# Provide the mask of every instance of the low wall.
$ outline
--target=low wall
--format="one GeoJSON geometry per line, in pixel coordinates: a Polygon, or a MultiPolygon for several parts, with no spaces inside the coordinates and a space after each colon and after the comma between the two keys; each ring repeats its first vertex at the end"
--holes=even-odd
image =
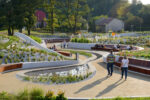
{"type": "Polygon", "coordinates": [[[93,47],[97,44],[95,43],[74,43],[70,42],[69,44],[68,42],[68,48],[73,49],[81,49],[90,50],[92,46],[93,47]]]}
{"type": "MultiPolygon", "coordinates": [[[[100,44],[98,43],[77,43],[69,42],[68,44],[68,48],[73,49],[78,49],[91,50],[91,47],[95,47],[96,44],[100,44]]],[[[134,50],[142,50],[145,48],[134,46],[134,48],[133,46],[134,50]]],[[[110,43],[110,45],[106,45],[104,46],[109,47],[113,48],[114,47],[112,43],[112,46],[110,43]]],[[[126,48],[126,45],[120,45],[120,47],[125,48],[126,48]]]]}
{"type": "Polygon", "coordinates": [[[76,60],[71,60],[69,61],[61,61],[57,62],[59,61],[50,62],[46,61],[47,62],[29,62],[23,63],[22,69],[29,69],[32,68],[30,69],[35,68],[50,67],[55,67],[64,66],[77,64],[80,62],[76,60]]]}

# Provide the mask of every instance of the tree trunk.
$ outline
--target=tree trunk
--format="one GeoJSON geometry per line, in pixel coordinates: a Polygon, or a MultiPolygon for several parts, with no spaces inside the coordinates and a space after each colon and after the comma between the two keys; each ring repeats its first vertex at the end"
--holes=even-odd
{"type": "Polygon", "coordinates": [[[12,26],[12,34],[11,34],[13,37],[14,33],[14,28],[12,26]]]}
{"type": "Polygon", "coordinates": [[[30,30],[29,28],[28,30],[28,36],[30,36],[31,35],[30,30]]]}
{"type": "Polygon", "coordinates": [[[21,29],[20,27],[19,32],[22,33],[22,28],[21,29]]]}
{"type": "Polygon", "coordinates": [[[9,24],[8,31],[8,36],[11,36],[11,28],[9,24]]]}

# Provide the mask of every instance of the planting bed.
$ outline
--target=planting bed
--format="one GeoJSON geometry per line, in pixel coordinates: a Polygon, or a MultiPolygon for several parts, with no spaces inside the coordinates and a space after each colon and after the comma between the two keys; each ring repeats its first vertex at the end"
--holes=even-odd
{"type": "Polygon", "coordinates": [[[44,70],[38,70],[27,72],[26,71],[24,78],[23,76],[23,80],[35,82],[41,83],[52,84],[52,83],[55,84],[60,84],[71,83],[80,81],[85,79],[89,77],[92,73],[92,72],[91,68],[87,65],[80,65],[78,66],[71,66],[63,68],[46,69],[44,70]]]}

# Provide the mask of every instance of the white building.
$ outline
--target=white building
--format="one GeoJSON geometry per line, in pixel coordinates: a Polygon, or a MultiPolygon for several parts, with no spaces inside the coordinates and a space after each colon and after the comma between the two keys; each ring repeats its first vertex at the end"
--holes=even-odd
{"type": "Polygon", "coordinates": [[[124,30],[124,22],[118,19],[114,18],[103,18],[99,19],[95,21],[96,29],[97,32],[110,32],[108,31],[118,32],[124,30]]]}

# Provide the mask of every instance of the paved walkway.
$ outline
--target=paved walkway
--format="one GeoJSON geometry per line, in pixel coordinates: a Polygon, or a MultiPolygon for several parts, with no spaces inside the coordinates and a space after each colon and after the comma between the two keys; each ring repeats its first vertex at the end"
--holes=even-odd
{"type": "Polygon", "coordinates": [[[106,77],[107,73],[106,68],[106,64],[103,63],[101,59],[99,59],[90,63],[94,64],[93,65],[97,70],[96,75],[92,78],[86,81],[81,82],[72,84],[62,85],[49,85],[37,84],[29,82],[24,82],[16,78],[16,73],[18,72],[13,72],[4,74],[0,74],[0,91],[7,91],[11,93],[17,92],[24,89],[25,88],[31,89],[32,88],[37,87],[41,88],[46,91],[51,90],[55,92],[56,93],[60,90],[65,91],[65,95],[68,97],[94,98],[97,97],[108,97],[127,96],[150,96],[150,77],[148,77],[140,75],[133,73],[129,73],[129,76],[127,80],[128,81],[120,80],[120,71],[117,69],[114,70],[114,73],[112,77],[108,78],[106,77]]]}

